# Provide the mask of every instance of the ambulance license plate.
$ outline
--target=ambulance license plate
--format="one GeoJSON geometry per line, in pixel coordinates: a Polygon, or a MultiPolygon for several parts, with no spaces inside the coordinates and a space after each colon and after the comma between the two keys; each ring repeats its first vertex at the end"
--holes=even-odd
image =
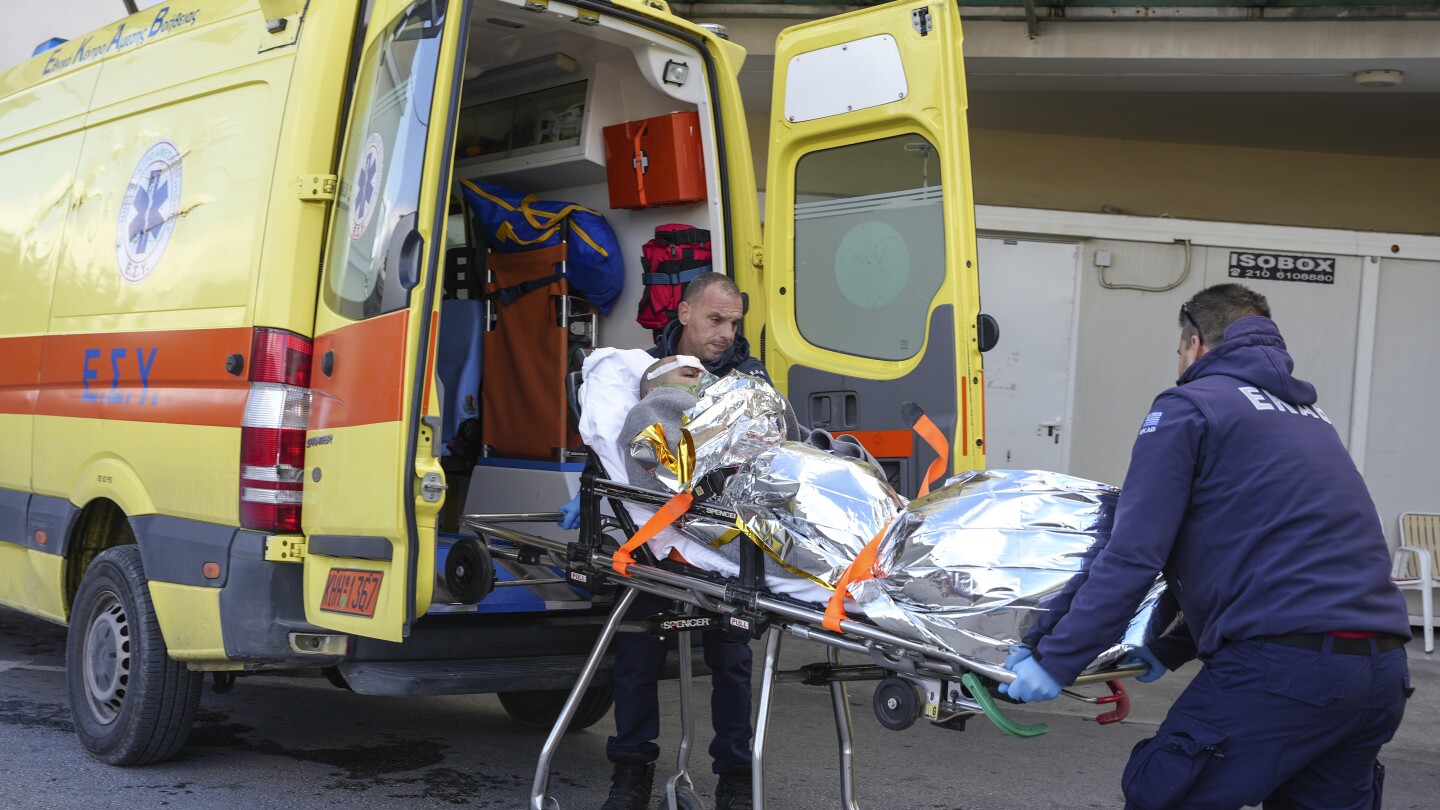
{"type": "Polygon", "coordinates": [[[320,607],[322,611],[373,618],[375,612],[383,573],[379,571],[348,569],[330,569],[320,607]]]}

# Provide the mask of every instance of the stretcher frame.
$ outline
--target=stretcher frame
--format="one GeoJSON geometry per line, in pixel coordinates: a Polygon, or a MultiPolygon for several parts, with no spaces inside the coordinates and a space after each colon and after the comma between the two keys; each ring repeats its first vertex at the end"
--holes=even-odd
{"type": "MultiPolygon", "coordinates": [[[[777,682],[796,682],[830,687],[837,736],[843,810],[856,810],[853,727],[845,683],[849,681],[897,678],[928,690],[926,712],[932,724],[960,729],[969,716],[982,715],[1013,736],[1026,737],[1046,733],[1044,724],[1023,725],[1004,716],[983,677],[993,684],[1013,682],[1015,675],[1002,667],[967,658],[934,645],[909,639],[856,619],[843,619],[840,634],[824,628],[824,611],[794,598],[767,594],[755,584],[763,584],[763,551],[752,543],[742,547],[740,576],[730,577],[689,567],[662,567],[644,547],[624,577],[613,570],[613,551],[603,545],[608,531],[622,531],[628,539],[637,530],[623,503],[659,509],[670,496],[600,478],[600,466],[593,454],[581,481],[581,525],[579,541],[557,541],[510,528],[507,524],[558,521],[560,513],[475,514],[465,516],[461,525],[484,538],[495,538],[548,553],[572,584],[593,591],[609,580],[620,586],[615,603],[541,751],[527,807],[531,810],[560,810],[559,802],[549,795],[550,768],[559,745],[631,603],[641,591],[683,604],[686,617],[704,611],[739,627],[750,622],[749,635],[767,638],[752,748],[752,799],[755,810],[765,810],[765,752],[777,682]],[[781,642],[785,634],[826,646],[828,661],[785,673],[778,669],[781,642]],[[861,665],[841,665],[840,652],[854,653],[869,662],[861,665]],[[600,500],[609,500],[614,516],[602,514],[600,500]]],[[[694,734],[690,701],[692,670],[690,629],[677,629],[681,722],[676,771],[665,783],[668,810],[704,810],[687,770],[694,734]]],[[[1145,666],[1118,666],[1078,678],[1075,685],[1106,683],[1113,694],[1096,698],[1066,690],[1061,694],[1089,703],[1117,705],[1095,719],[1102,724],[1118,722],[1129,712],[1128,696],[1117,680],[1145,673],[1145,666]]],[[[728,524],[736,523],[736,512],[696,501],[686,513],[728,524]]]]}

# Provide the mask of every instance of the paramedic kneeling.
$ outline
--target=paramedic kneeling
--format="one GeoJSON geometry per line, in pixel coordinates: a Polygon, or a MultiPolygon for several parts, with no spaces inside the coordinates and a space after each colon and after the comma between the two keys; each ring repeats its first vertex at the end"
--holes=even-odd
{"type": "MultiPolygon", "coordinates": [[[[659,728],[658,682],[665,664],[667,644],[663,639],[647,635],[623,633],[616,637],[614,682],[616,734],[607,741],[607,756],[614,766],[611,791],[601,810],[649,810],[651,803],[659,728]]],[[[751,808],[752,656],[748,640],[715,628],[703,632],[704,659],[712,674],[711,716],[715,734],[709,749],[717,776],[716,810],[747,810],[751,808]]],[[[711,271],[692,279],[678,308],[678,320],[669,323],[651,354],[658,358],[683,354],[698,358],[708,372],[722,377],[734,369],[769,380],[762,363],[750,356],[745,338],[738,332],[745,305],[738,288],[729,277],[711,271]]],[[[673,603],[641,592],[633,602],[624,619],[634,621],[671,610],[673,603]]],[[[579,497],[561,507],[563,528],[579,527],[579,497]]],[[[686,369],[677,367],[668,374],[685,375],[686,369]]],[[[666,378],[655,383],[685,382],[666,378]]]]}
{"type": "Polygon", "coordinates": [[[1311,384],[1292,376],[1293,364],[1264,297],[1241,285],[1225,284],[1203,289],[1180,308],[1179,383],[1157,396],[1138,433],[1111,535],[1067,613],[1033,651],[1019,650],[1005,663],[1018,677],[1001,689],[1020,701],[1050,700],[1117,636],[1159,570],[1183,609],[1189,628],[1137,652],[1152,678],[1197,656],[1204,664],[1152,738],[1136,745],[1122,779],[1128,808],[1237,808],[1248,805],[1356,810],[1380,807],[1384,772],[1376,757],[1400,723],[1410,689],[1403,642],[1411,635],[1404,600],[1389,579],[1388,550],[1374,503],[1311,384]]]}

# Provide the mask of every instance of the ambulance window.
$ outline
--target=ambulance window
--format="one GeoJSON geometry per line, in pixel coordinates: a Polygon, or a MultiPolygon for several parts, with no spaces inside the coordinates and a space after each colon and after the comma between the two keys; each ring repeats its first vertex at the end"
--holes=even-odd
{"type": "Polygon", "coordinates": [[[939,156],[929,141],[916,133],[849,145],[810,153],[799,160],[796,171],[795,240],[795,303],[798,328],[809,343],[838,352],[886,360],[903,360],[915,356],[922,348],[930,305],[946,274],[939,156]]]}
{"type": "Polygon", "coordinates": [[[359,68],[352,115],[327,254],[325,301],[335,312],[353,319],[362,319],[406,308],[410,292],[399,276],[401,246],[408,232],[415,228],[432,98],[444,21],[444,0],[419,0],[404,13],[369,47],[359,68]]]}

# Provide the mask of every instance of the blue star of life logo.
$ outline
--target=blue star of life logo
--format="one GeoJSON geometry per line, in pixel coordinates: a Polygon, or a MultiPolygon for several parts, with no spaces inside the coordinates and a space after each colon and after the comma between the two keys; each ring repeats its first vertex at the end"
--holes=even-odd
{"type": "Polygon", "coordinates": [[[350,238],[357,241],[367,232],[381,195],[384,167],[384,141],[379,131],[372,131],[366,139],[365,148],[356,165],[352,183],[352,195],[350,209],[350,238]]]}
{"type": "Polygon", "coordinates": [[[375,180],[378,173],[378,159],[373,153],[367,155],[363,166],[357,178],[356,203],[356,216],[363,219],[368,212],[369,206],[373,204],[375,192],[375,180]]]}
{"type": "Polygon", "coordinates": [[[116,255],[119,272],[124,281],[134,284],[144,280],[159,264],[179,218],[182,182],[182,156],[178,148],[169,140],[160,140],[151,145],[140,159],[127,184],[116,222],[116,255]]]}
{"type": "Polygon", "coordinates": [[[148,245],[165,222],[161,210],[168,198],[169,190],[169,181],[162,181],[162,170],[151,170],[148,184],[136,190],[132,205],[134,214],[129,225],[129,242],[134,244],[136,254],[144,255],[148,245]]]}

